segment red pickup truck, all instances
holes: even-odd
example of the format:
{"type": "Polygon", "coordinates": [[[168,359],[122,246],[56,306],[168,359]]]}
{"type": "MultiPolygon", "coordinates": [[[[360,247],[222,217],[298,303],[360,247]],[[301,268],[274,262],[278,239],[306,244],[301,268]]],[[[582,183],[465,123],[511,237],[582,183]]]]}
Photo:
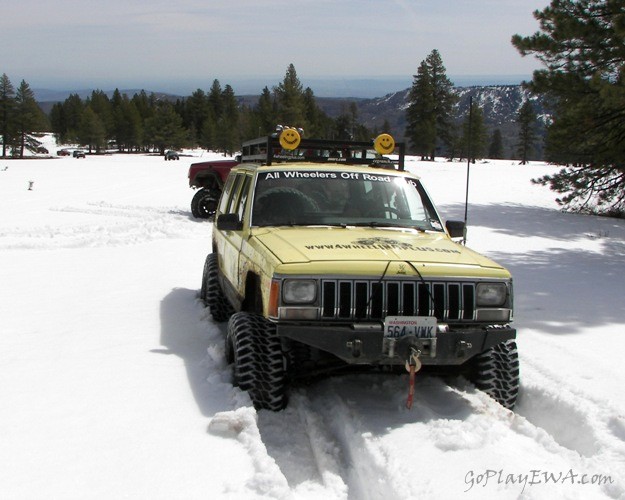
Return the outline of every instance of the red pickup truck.
{"type": "Polygon", "coordinates": [[[196,163],[192,164],[189,169],[188,175],[190,188],[199,189],[192,198],[191,207],[192,215],[197,218],[203,218],[210,219],[214,216],[224,183],[231,169],[235,166],[239,164],[239,160],[216,160],[196,163]]]}

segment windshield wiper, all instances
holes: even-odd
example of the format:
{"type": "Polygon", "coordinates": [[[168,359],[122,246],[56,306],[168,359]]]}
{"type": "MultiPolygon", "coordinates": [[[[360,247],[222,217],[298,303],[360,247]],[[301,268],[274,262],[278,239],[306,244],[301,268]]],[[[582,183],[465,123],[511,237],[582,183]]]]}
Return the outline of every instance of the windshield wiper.
{"type": "Polygon", "coordinates": [[[341,222],[321,222],[317,220],[315,221],[296,221],[291,220],[287,221],[277,221],[267,225],[268,226],[278,227],[279,226],[286,226],[290,227],[297,226],[323,226],[336,227],[347,228],[348,224],[341,222]]]}
{"type": "MultiPolygon", "coordinates": [[[[401,223],[384,222],[376,221],[370,221],[366,222],[359,222],[352,224],[347,224],[359,227],[383,227],[404,228],[409,228],[413,229],[416,227],[414,226],[401,223]]],[[[416,229],[420,229],[417,226],[416,229]]]]}

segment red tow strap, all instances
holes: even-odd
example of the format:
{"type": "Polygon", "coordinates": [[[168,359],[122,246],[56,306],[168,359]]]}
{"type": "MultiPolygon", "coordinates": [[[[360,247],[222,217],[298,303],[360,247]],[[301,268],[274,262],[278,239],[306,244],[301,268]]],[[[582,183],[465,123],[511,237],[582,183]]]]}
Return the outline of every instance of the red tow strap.
{"type": "Polygon", "coordinates": [[[413,402],[414,398],[415,386],[415,376],[416,372],[420,370],[422,365],[420,359],[421,351],[411,346],[411,352],[408,360],[407,360],[405,365],[406,369],[409,373],[409,390],[408,397],[406,403],[406,408],[411,409],[413,402]]]}
{"type": "Polygon", "coordinates": [[[409,367],[409,388],[408,397],[406,403],[406,408],[410,410],[412,406],[414,397],[415,387],[415,383],[416,365],[412,364],[409,367]]]}

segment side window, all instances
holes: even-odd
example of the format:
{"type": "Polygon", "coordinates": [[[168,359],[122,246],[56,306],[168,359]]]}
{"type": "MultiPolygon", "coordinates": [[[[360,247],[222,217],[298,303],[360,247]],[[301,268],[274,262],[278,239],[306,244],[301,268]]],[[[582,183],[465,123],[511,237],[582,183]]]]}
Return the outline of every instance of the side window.
{"type": "Polygon", "coordinates": [[[239,216],[239,220],[243,220],[243,218],[249,195],[251,180],[251,176],[245,175],[243,179],[240,191],[240,196],[238,201],[238,205],[236,208],[236,212],[239,216]]]}
{"type": "Polygon", "coordinates": [[[226,209],[229,204],[230,197],[232,192],[232,188],[235,180],[235,174],[230,174],[227,179],[224,188],[220,201],[219,207],[218,209],[219,213],[227,213],[226,209]]]}
{"type": "Polygon", "coordinates": [[[225,207],[224,213],[232,213],[235,211],[236,203],[238,196],[241,183],[245,175],[239,174],[235,174],[233,184],[230,192],[227,198],[227,203],[225,207]]]}

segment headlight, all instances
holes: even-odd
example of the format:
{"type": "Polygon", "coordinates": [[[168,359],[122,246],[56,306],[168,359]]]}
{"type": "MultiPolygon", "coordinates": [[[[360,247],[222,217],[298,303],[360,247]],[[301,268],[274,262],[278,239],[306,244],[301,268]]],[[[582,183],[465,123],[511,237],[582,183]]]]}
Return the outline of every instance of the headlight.
{"type": "Polygon", "coordinates": [[[477,305],[480,306],[499,307],[505,304],[507,297],[507,288],[505,283],[479,283],[477,286],[477,305]]]}
{"type": "Polygon", "coordinates": [[[316,300],[316,292],[317,288],[316,281],[312,280],[285,280],[283,284],[283,302],[289,304],[302,304],[311,303],[316,300]]]}

